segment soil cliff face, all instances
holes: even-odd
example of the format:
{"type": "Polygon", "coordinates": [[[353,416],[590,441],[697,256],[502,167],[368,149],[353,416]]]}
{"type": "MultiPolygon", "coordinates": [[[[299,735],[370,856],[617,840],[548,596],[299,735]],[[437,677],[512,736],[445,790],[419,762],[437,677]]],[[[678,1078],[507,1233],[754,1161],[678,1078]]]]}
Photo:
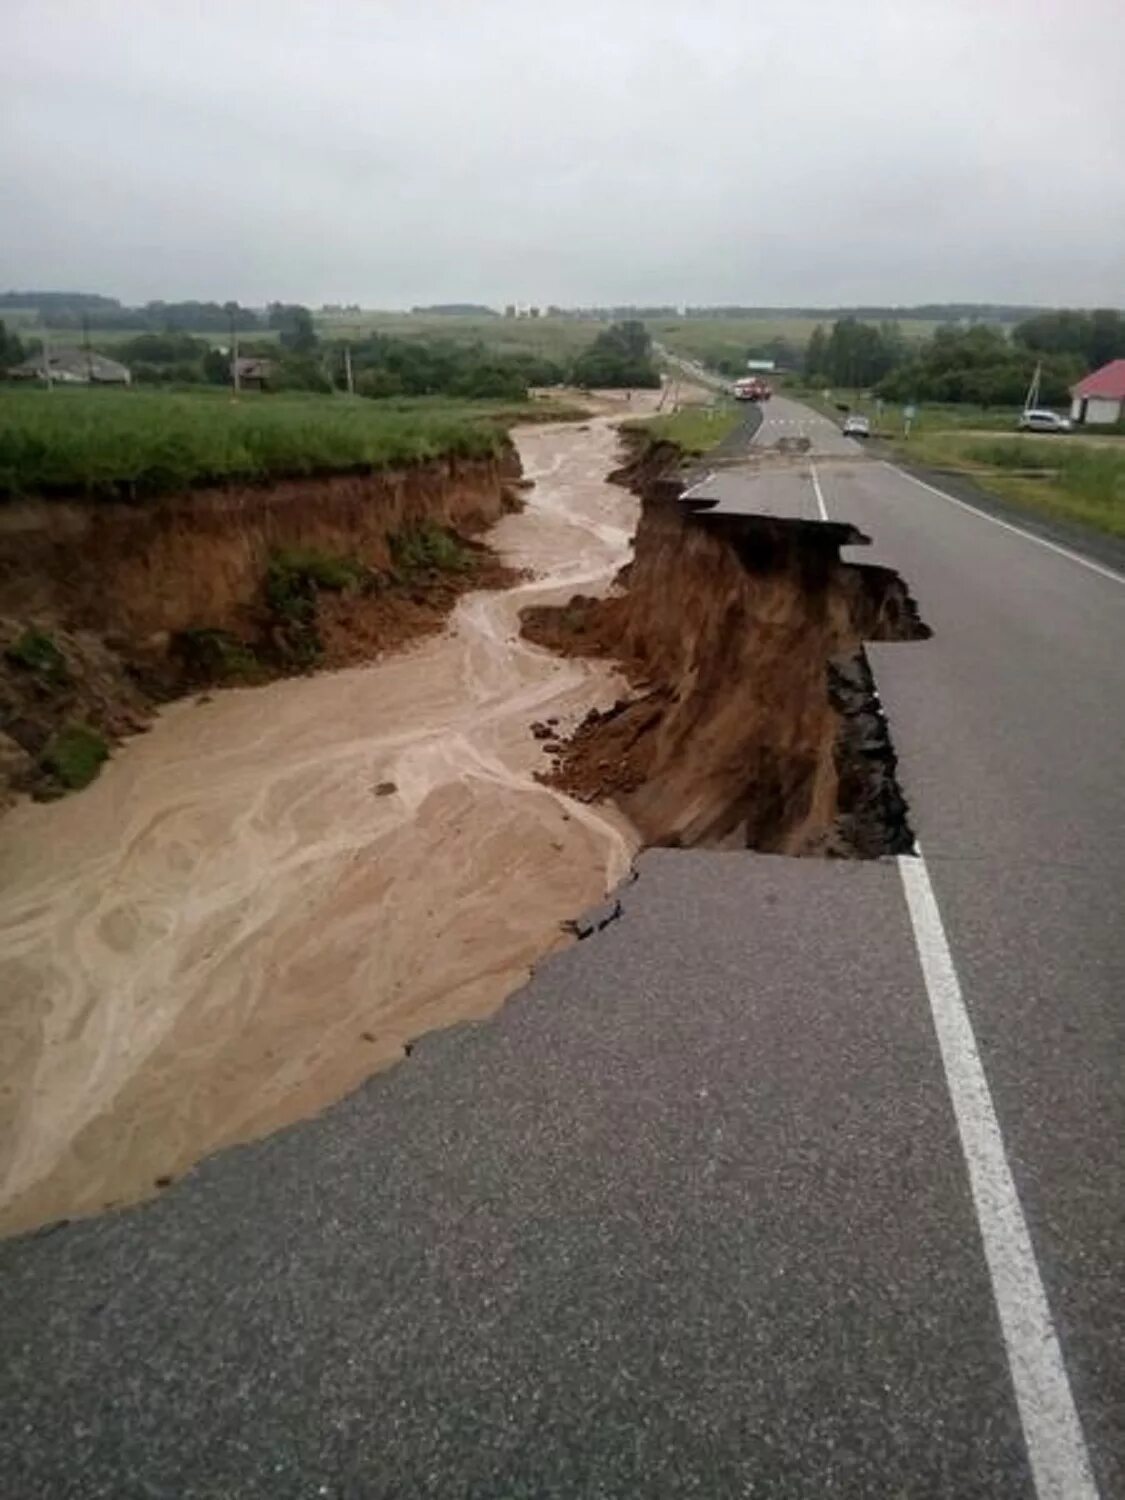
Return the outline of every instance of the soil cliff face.
{"type": "Polygon", "coordinates": [[[359,556],[376,569],[390,566],[390,536],[430,523],[468,533],[481,530],[503,514],[507,482],[519,476],[515,453],[497,459],[451,459],[383,473],[286,480],[265,486],[203,489],[145,504],[33,500],[0,507],[0,614],[21,617],[49,616],[65,628],[125,636],[133,646],[155,633],[198,628],[237,628],[245,606],[256,598],[271,552],[299,548],[359,556]]]}
{"type": "Polygon", "coordinates": [[[568,653],[616,656],[625,664],[639,696],[588,722],[560,752],[551,780],[585,798],[611,794],[650,843],[744,847],[789,854],[879,854],[911,846],[904,808],[893,781],[893,757],[862,656],[862,641],[919,639],[928,635],[900,578],[889,570],[841,562],[840,546],[867,540],[850,526],[709,513],[679,499],[681,485],[641,474],[643,509],[632,562],[619,577],[620,593],[604,601],[576,599],[563,609],[527,612],[524,628],[532,639],[568,653]]]}
{"type": "Polygon", "coordinates": [[[438,628],[466,588],[502,585],[512,576],[474,536],[521,503],[517,496],[518,458],[512,448],[494,459],[448,459],[390,472],[289,480],[264,486],[202,489],[143,504],[41,498],[0,507],[0,808],[16,789],[48,794],[85,784],[119,736],[142,728],[154,702],[212,682],[253,682],[281,672],[351,663],[438,628]],[[283,576],[270,573],[279,557],[288,559],[283,576]]]}

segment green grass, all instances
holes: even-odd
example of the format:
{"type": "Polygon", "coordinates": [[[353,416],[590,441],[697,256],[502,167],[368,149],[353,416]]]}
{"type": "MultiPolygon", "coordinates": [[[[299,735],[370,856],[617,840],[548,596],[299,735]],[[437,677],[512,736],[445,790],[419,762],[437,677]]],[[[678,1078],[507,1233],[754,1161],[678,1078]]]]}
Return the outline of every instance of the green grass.
{"type": "Polygon", "coordinates": [[[434,570],[465,573],[472,565],[472,556],[453,534],[431,522],[391,536],[390,542],[393,561],[397,571],[408,575],[422,571],[434,570]]]}
{"type": "Polygon", "coordinates": [[[350,314],[314,314],[317,331],[323,339],[349,338],[356,340],[378,333],[400,338],[426,340],[447,339],[462,343],[479,343],[500,354],[531,354],[546,358],[568,358],[586,348],[604,325],[595,321],[561,318],[519,318],[427,315],[373,310],[350,314]]]}
{"type": "Polygon", "coordinates": [[[35,674],[52,685],[62,685],[69,676],[64,655],[50,635],[35,627],[28,627],[7,649],[5,654],[11,662],[35,674]]]}
{"type": "Polygon", "coordinates": [[[252,647],[230,632],[212,627],[195,627],[178,632],[171,643],[171,652],[181,663],[187,680],[204,683],[221,682],[254,682],[261,679],[262,667],[252,647]]]}
{"type": "Polygon", "coordinates": [[[675,413],[646,419],[638,419],[622,424],[626,430],[647,432],[654,441],[668,441],[674,443],[687,454],[700,455],[714,447],[743,421],[745,414],[731,404],[715,406],[687,406],[675,413]]]}
{"type": "Polygon", "coordinates": [[[1019,505],[1125,538],[1125,444],[1090,441],[1071,435],[1037,435],[1014,437],[961,430],[926,434],[895,446],[900,455],[930,467],[968,475],[984,490],[1019,505]]]}
{"type": "Polygon", "coordinates": [[[209,483],[262,481],[280,477],[382,469],[452,455],[481,458],[499,452],[504,427],[516,421],[576,414],[539,403],[477,402],[422,398],[376,402],[339,396],[246,394],[236,403],[224,390],[158,391],[0,387],[0,499],[37,493],[139,498],[209,483]]]}
{"type": "Polygon", "coordinates": [[[276,552],[270,562],[267,578],[267,593],[272,583],[283,594],[292,587],[299,586],[334,592],[339,592],[358,587],[362,582],[367,570],[362,562],[352,557],[323,553],[310,549],[288,549],[276,552]]]}
{"type": "Polygon", "coordinates": [[[49,743],[40,760],[41,767],[65,789],[74,790],[84,787],[94,780],[109,754],[109,748],[103,736],[87,725],[71,724],[59,731],[49,743]]]}

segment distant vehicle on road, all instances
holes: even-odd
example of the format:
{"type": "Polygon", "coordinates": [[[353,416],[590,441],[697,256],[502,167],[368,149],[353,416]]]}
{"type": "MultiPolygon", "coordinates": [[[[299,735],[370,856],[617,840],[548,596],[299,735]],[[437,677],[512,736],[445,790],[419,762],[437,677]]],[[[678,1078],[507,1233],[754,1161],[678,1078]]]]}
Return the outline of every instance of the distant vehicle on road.
{"type": "Polygon", "coordinates": [[[757,377],[744,377],[734,382],[732,392],[736,400],[761,402],[769,399],[772,394],[772,389],[769,384],[757,377]]]}
{"type": "Polygon", "coordinates": [[[1026,431],[1057,433],[1063,433],[1072,431],[1071,420],[1051,410],[1032,408],[1022,412],[1018,424],[1019,430],[1026,431]]]}
{"type": "Polygon", "coordinates": [[[842,431],[845,436],[860,438],[868,438],[870,434],[870,423],[867,417],[860,415],[848,415],[843,424],[842,431]]]}

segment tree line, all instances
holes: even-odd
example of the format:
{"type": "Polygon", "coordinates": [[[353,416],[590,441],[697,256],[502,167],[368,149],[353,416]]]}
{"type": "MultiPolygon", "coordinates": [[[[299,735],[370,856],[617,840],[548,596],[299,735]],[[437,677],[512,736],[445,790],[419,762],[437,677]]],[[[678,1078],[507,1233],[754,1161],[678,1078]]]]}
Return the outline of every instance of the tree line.
{"type": "MultiPolygon", "coordinates": [[[[356,394],[372,398],[439,395],[473,399],[525,400],[530,387],[569,384],[590,387],[659,386],[648,330],[637,320],[628,320],[603,329],[576,358],[553,359],[528,351],[496,351],[478,339],[468,343],[440,335],[409,339],[376,333],[355,341],[321,340],[309,309],[299,304],[272,303],[263,323],[277,335],[276,342],[250,336],[239,339],[240,355],[268,360],[267,388],[330,392],[345,388],[349,363],[356,394]]],[[[139,384],[228,384],[231,379],[231,352],[182,330],[145,331],[106,349],[128,368],[139,384]]],[[[25,345],[0,322],[0,372],[42,348],[39,339],[25,345]]]]}
{"type": "Polygon", "coordinates": [[[1009,336],[997,326],[940,327],[923,343],[908,343],[896,322],[866,323],[854,316],[837,319],[829,331],[818,324],[806,347],[802,369],[809,383],[872,389],[884,398],[897,401],[922,400],[995,406],[1019,404],[1024,398],[1037,365],[1041,367],[1041,399],[1050,406],[1068,401],[1070,387],[1089,371],[1116,357],[1125,357],[1125,318],[1115,310],[1040,312],[1016,325],[1009,336]]]}

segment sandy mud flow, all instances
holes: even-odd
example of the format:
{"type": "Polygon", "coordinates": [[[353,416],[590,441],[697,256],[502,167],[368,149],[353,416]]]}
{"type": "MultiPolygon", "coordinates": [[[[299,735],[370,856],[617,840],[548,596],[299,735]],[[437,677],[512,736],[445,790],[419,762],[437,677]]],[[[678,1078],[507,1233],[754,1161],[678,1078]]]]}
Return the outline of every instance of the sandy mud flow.
{"type": "Polygon", "coordinates": [[[637,843],[632,829],[611,814],[572,802],[532,779],[547,759],[529,732],[530,721],[558,716],[564,729],[616,693],[606,665],[556,657],[518,638],[519,610],[605,587],[628,554],[637,502],[603,480],[617,457],[617,436],[605,417],[585,426],[529,428],[515,434],[527,476],[536,481],[524,513],[505,518],[489,536],[505,560],[535,575],[512,591],[466,595],[446,633],[407,653],[364,667],[177,703],[117,755],[95,786],[58,804],[18,806],[0,825],[0,1226],[9,1231],[140,1197],[213,1150],[313,1113],[401,1054],[404,1043],[428,1029],[492,1011],[525,977],[533,961],[561,940],[560,922],[597,900],[624,874],[637,843]]]}

